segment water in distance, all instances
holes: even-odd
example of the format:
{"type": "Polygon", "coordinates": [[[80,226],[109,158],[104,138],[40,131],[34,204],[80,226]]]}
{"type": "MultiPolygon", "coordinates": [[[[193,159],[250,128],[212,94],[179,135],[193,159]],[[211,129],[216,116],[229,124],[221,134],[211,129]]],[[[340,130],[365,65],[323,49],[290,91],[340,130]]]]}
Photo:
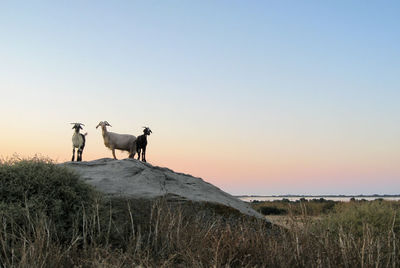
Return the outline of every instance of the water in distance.
{"type": "Polygon", "coordinates": [[[286,199],[290,201],[297,201],[303,198],[307,200],[320,199],[322,198],[326,200],[338,201],[345,202],[349,202],[353,198],[356,200],[363,200],[372,201],[378,199],[397,201],[400,201],[400,195],[367,195],[345,196],[341,195],[335,196],[331,195],[323,196],[301,196],[290,195],[286,196],[236,196],[243,201],[249,202],[256,201],[274,201],[279,200],[286,199]]]}

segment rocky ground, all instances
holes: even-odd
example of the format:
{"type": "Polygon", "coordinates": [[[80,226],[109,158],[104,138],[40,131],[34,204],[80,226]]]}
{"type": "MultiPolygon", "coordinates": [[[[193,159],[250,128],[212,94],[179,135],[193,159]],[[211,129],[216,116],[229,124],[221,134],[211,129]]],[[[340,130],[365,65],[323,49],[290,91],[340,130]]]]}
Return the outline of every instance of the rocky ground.
{"type": "Polygon", "coordinates": [[[175,172],[167,168],[159,167],[133,159],[116,160],[107,158],[84,162],[68,162],[61,164],[74,170],[81,176],[84,181],[93,186],[98,190],[106,194],[136,198],[146,198],[150,199],[165,196],[191,201],[217,203],[234,208],[247,215],[258,217],[262,217],[259,213],[252,209],[250,205],[227,193],[200,178],[185,174],[175,172]]]}

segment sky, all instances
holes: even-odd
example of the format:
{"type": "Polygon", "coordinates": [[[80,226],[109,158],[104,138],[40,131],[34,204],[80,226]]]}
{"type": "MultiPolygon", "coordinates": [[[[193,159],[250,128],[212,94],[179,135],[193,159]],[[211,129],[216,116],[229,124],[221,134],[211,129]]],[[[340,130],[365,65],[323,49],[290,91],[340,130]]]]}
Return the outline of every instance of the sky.
{"type": "MultiPolygon", "coordinates": [[[[0,158],[43,156],[58,162],[70,161],[72,154],[72,122],[85,123],[84,132],[88,133],[83,159],[87,161],[112,156],[110,150],[104,146],[100,129],[95,128],[99,121],[109,121],[112,132],[141,135],[143,126],[149,126],[153,132],[148,138],[147,159],[149,163],[200,177],[229,193],[237,195],[322,194],[400,194],[400,1],[169,1],[73,1],[0,1],[0,158]]],[[[118,152],[117,158],[126,158],[128,153],[118,152]]]]}

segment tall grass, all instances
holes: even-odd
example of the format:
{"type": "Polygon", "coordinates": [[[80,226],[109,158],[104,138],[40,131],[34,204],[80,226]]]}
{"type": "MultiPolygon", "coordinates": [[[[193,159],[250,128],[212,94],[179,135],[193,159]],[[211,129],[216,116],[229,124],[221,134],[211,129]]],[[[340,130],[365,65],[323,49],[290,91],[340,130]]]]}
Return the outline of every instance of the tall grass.
{"type": "Polygon", "coordinates": [[[399,241],[399,221],[398,206],[389,202],[363,203],[346,204],[317,219],[304,213],[293,219],[287,228],[271,225],[262,220],[239,216],[237,212],[223,206],[214,204],[170,202],[170,199],[149,200],[114,198],[108,198],[99,196],[82,205],[75,215],[79,222],[72,225],[67,239],[61,239],[59,224],[47,210],[36,210],[29,206],[24,209],[17,222],[11,210],[1,210],[0,247],[0,267],[132,267],[140,265],[147,267],[390,267],[398,267],[400,262],[399,241]]]}
{"type": "Polygon", "coordinates": [[[205,212],[195,216],[187,214],[189,208],[182,205],[172,205],[164,200],[155,201],[149,208],[148,215],[145,222],[137,223],[145,219],[135,219],[135,213],[131,201],[125,201],[125,211],[121,215],[122,203],[116,205],[116,209],[121,218],[116,218],[112,202],[110,207],[100,215],[93,209],[89,215],[82,211],[83,229],[76,229],[68,243],[62,243],[54,232],[53,223],[46,216],[29,218],[29,230],[20,228],[3,217],[2,228],[0,232],[1,264],[5,267],[70,267],[74,265],[80,265],[84,267],[119,267],[140,265],[148,267],[207,267],[211,266],[260,267],[399,267],[399,241],[395,214],[392,221],[380,226],[385,227],[379,233],[365,220],[362,225],[362,233],[353,232],[348,223],[337,218],[333,221],[330,217],[322,221],[315,222],[307,216],[301,219],[302,225],[293,223],[288,229],[280,227],[274,229],[263,221],[246,218],[227,221],[217,215],[210,217],[205,212]]]}

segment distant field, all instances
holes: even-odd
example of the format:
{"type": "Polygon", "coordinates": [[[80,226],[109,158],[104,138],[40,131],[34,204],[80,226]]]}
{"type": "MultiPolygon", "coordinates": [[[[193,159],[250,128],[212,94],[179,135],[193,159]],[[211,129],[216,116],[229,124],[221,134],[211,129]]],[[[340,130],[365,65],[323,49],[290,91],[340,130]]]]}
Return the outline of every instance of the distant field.
{"type": "Polygon", "coordinates": [[[339,212],[345,208],[354,208],[371,206],[377,204],[382,204],[389,205],[396,209],[400,209],[400,200],[387,200],[380,198],[370,201],[366,199],[357,199],[353,198],[348,201],[337,201],[323,198],[315,199],[310,199],[302,198],[292,201],[289,199],[283,198],[285,199],[262,201],[254,200],[250,203],[255,210],[265,215],[282,215],[305,216],[318,216],[331,214],[339,212]]]}
{"type": "Polygon", "coordinates": [[[363,200],[372,201],[377,199],[381,199],[393,201],[398,201],[400,200],[400,196],[396,195],[384,196],[378,196],[374,195],[370,196],[366,195],[367,196],[294,196],[290,195],[292,196],[236,196],[240,199],[246,202],[259,201],[276,201],[284,199],[291,201],[297,201],[301,199],[311,200],[315,199],[319,199],[322,198],[326,200],[337,201],[347,202],[351,200],[353,198],[357,200],[363,200]]]}

